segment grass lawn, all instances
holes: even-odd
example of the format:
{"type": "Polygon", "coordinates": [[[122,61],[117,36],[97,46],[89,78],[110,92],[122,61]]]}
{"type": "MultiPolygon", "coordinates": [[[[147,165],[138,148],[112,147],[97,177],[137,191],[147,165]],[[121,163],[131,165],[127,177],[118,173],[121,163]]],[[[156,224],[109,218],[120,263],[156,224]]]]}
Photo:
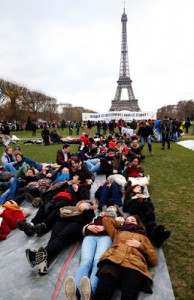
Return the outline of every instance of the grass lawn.
{"type": "MultiPolygon", "coordinates": [[[[154,156],[150,157],[146,144],[144,148],[144,153],[146,157],[142,164],[146,174],[151,176],[151,180],[149,190],[152,199],[155,205],[157,223],[161,223],[165,225],[166,229],[171,230],[171,236],[168,241],[164,244],[163,249],[169,270],[171,280],[173,287],[175,298],[179,300],[189,300],[194,299],[194,289],[192,277],[194,267],[193,263],[194,259],[193,255],[194,235],[193,236],[194,226],[193,208],[192,204],[194,197],[194,152],[171,142],[171,149],[162,151],[161,144],[153,143],[154,156]]],[[[30,157],[38,162],[55,163],[57,149],[61,148],[63,145],[52,145],[48,146],[36,145],[24,145],[22,141],[20,144],[23,154],[30,157]]],[[[15,132],[15,135],[20,138],[31,138],[31,132],[27,131],[23,132],[15,132]]],[[[65,131],[57,130],[63,137],[69,136],[68,131],[66,128],[65,131]]],[[[71,145],[71,152],[77,152],[78,145],[71,145]]],[[[194,139],[194,137],[189,133],[182,139],[194,139]]],[[[0,147],[0,156],[5,148],[0,147]]],[[[37,138],[40,137],[40,129],[37,132],[37,138]]]]}

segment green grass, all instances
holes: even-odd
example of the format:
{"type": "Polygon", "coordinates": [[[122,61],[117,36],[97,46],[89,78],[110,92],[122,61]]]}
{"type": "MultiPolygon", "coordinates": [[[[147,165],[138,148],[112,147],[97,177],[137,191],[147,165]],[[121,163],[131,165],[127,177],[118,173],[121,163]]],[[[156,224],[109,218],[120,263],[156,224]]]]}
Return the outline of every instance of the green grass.
{"type": "MultiPolygon", "coordinates": [[[[168,241],[164,244],[163,249],[167,263],[176,300],[189,300],[194,299],[194,289],[192,277],[193,265],[193,249],[194,241],[193,236],[194,226],[193,209],[192,205],[194,192],[194,152],[171,142],[171,149],[162,151],[161,144],[153,143],[154,156],[152,158],[148,152],[147,145],[145,145],[144,152],[146,158],[142,164],[146,174],[149,174],[151,178],[149,189],[155,208],[157,223],[161,223],[165,225],[166,229],[171,230],[171,236],[168,241]]],[[[23,154],[32,158],[38,162],[42,162],[55,163],[57,149],[61,148],[63,145],[52,145],[48,146],[36,145],[24,145],[21,141],[20,143],[23,154]]],[[[16,136],[23,138],[31,138],[31,132],[15,132],[16,136]]],[[[60,134],[65,137],[69,135],[66,129],[63,131],[59,130],[60,134]]],[[[78,145],[71,145],[71,152],[77,152],[78,145]]],[[[182,139],[194,139],[190,132],[182,139]]],[[[0,147],[0,156],[3,151],[5,147],[0,147]]],[[[40,137],[40,129],[37,133],[37,137],[40,137]]]]}

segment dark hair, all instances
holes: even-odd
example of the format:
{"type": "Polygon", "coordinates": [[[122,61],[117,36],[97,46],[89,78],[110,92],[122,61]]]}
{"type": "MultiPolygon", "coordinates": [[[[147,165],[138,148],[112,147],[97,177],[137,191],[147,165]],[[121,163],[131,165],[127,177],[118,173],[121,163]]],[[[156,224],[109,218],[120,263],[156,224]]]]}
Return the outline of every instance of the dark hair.
{"type": "Polygon", "coordinates": [[[87,176],[82,172],[78,171],[74,173],[76,174],[75,175],[79,176],[80,183],[86,183],[87,176]]]}
{"type": "Polygon", "coordinates": [[[80,158],[76,156],[71,156],[70,160],[73,161],[75,161],[75,163],[79,163],[80,162],[80,158]]]}
{"type": "Polygon", "coordinates": [[[136,156],[133,156],[130,160],[131,164],[133,161],[133,160],[137,159],[138,160],[138,164],[140,164],[140,158],[136,156]]]}
{"type": "Polygon", "coordinates": [[[107,153],[112,152],[116,153],[115,152],[115,149],[113,147],[109,147],[107,150],[107,153]]]}
{"type": "Polygon", "coordinates": [[[68,144],[64,144],[63,147],[63,149],[66,149],[70,147],[70,145],[68,144]]]}
{"type": "Polygon", "coordinates": [[[20,156],[22,159],[23,161],[24,156],[21,154],[19,153],[15,155],[15,157],[20,156]]]}
{"type": "Polygon", "coordinates": [[[136,220],[137,221],[137,225],[139,228],[138,232],[145,235],[146,233],[146,229],[144,225],[138,215],[129,215],[125,218],[127,219],[129,217],[134,217],[136,220]]]}
{"type": "Polygon", "coordinates": [[[35,172],[34,168],[29,168],[28,171],[31,170],[35,176],[35,172]]]}
{"type": "Polygon", "coordinates": [[[144,188],[145,187],[138,185],[140,184],[137,184],[133,186],[131,185],[131,181],[129,181],[125,186],[125,193],[124,197],[127,198],[129,197],[129,194],[133,193],[134,188],[138,186],[140,186],[143,194],[144,188]]]}

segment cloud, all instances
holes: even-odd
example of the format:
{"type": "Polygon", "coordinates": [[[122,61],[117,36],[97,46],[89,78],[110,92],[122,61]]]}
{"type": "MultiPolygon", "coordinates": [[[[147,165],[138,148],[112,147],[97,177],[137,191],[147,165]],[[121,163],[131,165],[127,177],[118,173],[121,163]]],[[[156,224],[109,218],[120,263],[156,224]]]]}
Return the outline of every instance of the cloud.
{"type": "MultiPolygon", "coordinates": [[[[79,1],[58,0],[54,2],[50,0],[35,1],[15,0],[1,0],[0,23],[0,38],[1,42],[0,49],[0,77],[23,84],[31,89],[40,90],[46,94],[56,98],[59,103],[66,102],[103,112],[109,110],[116,91],[119,69],[121,50],[121,15],[123,11],[123,2],[116,0],[99,1],[95,0],[91,1],[87,0],[79,1]]],[[[139,101],[139,105],[142,110],[155,110],[163,105],[174,104],[181,100],[193,99],[194,91],[193,81],[194,75],[194,46],[193,33],[194,23],[193,18],[194,0],[140,0],[132,1],[128,0],[124,6],[128,17],[127,30],[130,75],[135,96],[139,101]]]]}

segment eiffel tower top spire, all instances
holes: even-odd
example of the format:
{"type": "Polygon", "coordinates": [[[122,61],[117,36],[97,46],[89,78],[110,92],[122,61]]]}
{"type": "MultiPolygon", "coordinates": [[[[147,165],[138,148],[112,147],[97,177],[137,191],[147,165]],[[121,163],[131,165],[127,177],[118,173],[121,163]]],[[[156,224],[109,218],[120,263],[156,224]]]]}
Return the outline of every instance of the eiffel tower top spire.
{"type": "Polygon", "coordinates": [[[112,105],[110,109],[110,111],[117,110],[139,111],[140,109],[138,105],[138,101],[135,98],[131,83],[132,83],[129,72],[128,50],[127,41],[127,22],[128,20],[127,15],[125,12],[125,3],[124,1],[124,6],[123,13],[121,17],[122,27],[122,34],[121,49],[120,68],[119,75],[119,79],[117,82],[117,89],[115,95],[114,100],[112,100],[112,105]],[[121,98],[122,90],[126,88],[128,96],[128,100],[122,100],[121,102],[121,98]]]}

